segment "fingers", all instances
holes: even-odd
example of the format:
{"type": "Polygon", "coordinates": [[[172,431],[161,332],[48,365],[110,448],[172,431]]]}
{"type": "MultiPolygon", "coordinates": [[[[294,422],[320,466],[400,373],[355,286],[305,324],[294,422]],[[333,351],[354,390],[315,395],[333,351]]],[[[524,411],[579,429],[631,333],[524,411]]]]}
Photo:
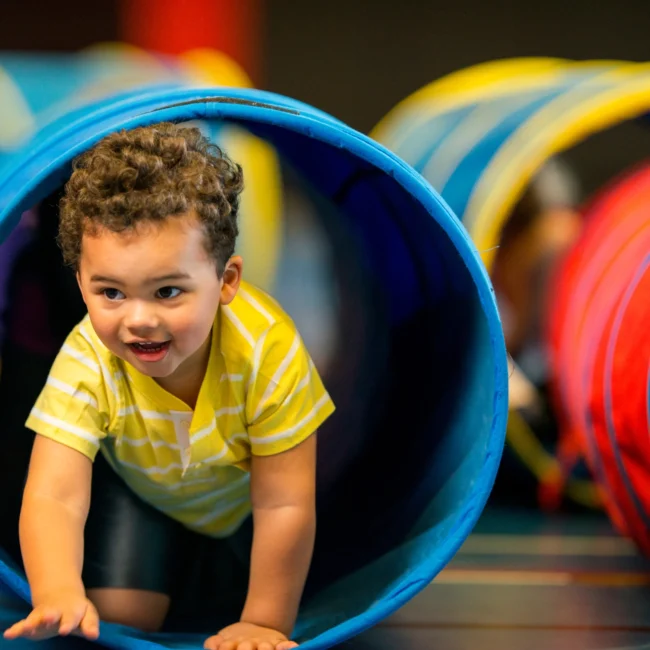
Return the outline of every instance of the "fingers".
{"type": "Polygon", "coordinates": [[[32,611],[24,620],[20,621],[5,631],[4,637],[8,639],[15,639],[21,637],[25,637],[37,639],[42,639],[57,635],[57,625],[62,614],[57,610],[53,608],[37,608],[32,611]]]}
{"type": "Polygon", "coordinates": [[[219,650],[220,644],[224,641],[223,637],[219,636],[218,634],[207,639],[203,646],[205,650],[219,650]]]}
{"type": "Polygon", "coordinates": [[[65,612],[61,617],[58,632],[59,636],[66,636],[70,634],[78,628],[82,616],[80,616],[78,612],[65,612]]]}
{"type": "Polygon", "coordinates": [[[275,644],[270,642],[264,641],[265,642],[260,642],[258,645],[257,650],[275,650],[276,646],[275,644]]]}
{"type": "Polygon", "coordinates": [[[217,646],[217,650],[290,650],[299,646],[297,643],[290,641],[275,641],[275,642],[251,640],[245,640],[247,641],[231,642],[229,641],[217,646]]]}
{"type": "Polygon", "coordinates": [[[43,627],[57,623],[60,619],[61,613],[58,611],[53,609],[35,608],[24,621],[26,634],[35,633],[43,627]]]}
{"type": "Polygon", "coordinates": [[[89,604],[85,614],[79,625],[80,630],[83,636],[90,640],[96,640],[99,636],[99,617],[97,611],[93,605],[89,604]]]}
{"type": "Polygon", "coordinates": [[[220,645],[218,646],[218,650],[234,650],[238,647],[238,643],[235,641],[222,641],[220,645]]]}
{"type": "Polygon", "coordinates": [[[50,609],[42,609],[38,608],[29,615],[25,621],[24,635],[42,638],[47,635],[48,628],[52,636],[56,634],[56,625],[60,618],[60,612],[50,609]]]}
{"type": "Polygon", "coordinates": [[[205,650],[291,650],[299,645],[295,642],[286,640],[282,641],[261,641],[254,639],[244,640],[240,638],[236,640],[225,640],[220,634],[207,639],[203,646],[205,650]]]}
{"type": "Polygon", "coordinates": [[[3,635],[6,639],[12,640],[23,636],[25,628],[25,621],[21,620],[6,630],[3,635]]]}

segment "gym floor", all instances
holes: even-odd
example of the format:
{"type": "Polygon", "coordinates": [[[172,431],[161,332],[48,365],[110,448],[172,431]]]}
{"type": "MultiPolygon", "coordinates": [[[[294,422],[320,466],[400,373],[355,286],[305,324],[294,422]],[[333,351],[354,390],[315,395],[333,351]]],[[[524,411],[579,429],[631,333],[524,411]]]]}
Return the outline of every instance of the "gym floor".
{"type": "Polygon", "coordinates": [[[342,650],[426,649],[449,650],[511,650],[559,650],[650,649],[650,560],[640,557],[631,543],[617,535],[602,515],[571,515],[564,518],[550,518],[528,511],[487,510],[471,536],[450,564],[429,587],[389,619],[360,637],[340,646],[342,650]]]}

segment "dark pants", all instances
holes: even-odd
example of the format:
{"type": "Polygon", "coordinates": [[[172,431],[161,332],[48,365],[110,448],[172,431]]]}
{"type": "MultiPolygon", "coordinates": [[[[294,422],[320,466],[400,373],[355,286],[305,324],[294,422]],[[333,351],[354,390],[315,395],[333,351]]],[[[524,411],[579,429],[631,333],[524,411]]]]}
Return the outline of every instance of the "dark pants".
{"type": "Polygon", "coordinates": [[[219,624],[226,625],[239,619],[248,587],[249,560],[252,542],[252,518],[248,518],[234,534],[225,539],[214,539],[189,530],[143,501],[123,482],[99,453],[94,464],[91,505],[85,532],[83,582],[87,589],[114,588],[154,591],[172,597],[172,607],[167,627],[188,629],[189,624],[193,630],[204,621],[208,632],[219,624]]]}

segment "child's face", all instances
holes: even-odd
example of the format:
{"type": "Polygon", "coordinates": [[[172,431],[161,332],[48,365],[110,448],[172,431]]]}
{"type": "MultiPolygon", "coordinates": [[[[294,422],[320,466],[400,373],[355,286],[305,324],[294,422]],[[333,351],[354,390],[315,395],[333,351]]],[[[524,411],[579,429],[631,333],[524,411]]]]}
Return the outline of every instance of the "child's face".
{"type": "Polygon", "coordinates": [[[228,304],[235,296],[241,277],[241,257],[231,258],[221,279],[217,275],[215,262],[204,249],[204,232],[197,218],[191,214],[167,219],[160,224],[142,222],[134,231],[115,233],[102,228],[95,236],[83,234],[78,280],[94,330],[109,350],[132,365],[142,373],[155,378],[169,377],[180,368],[185,372],[195,363],[200,364],[209,344],[209,336],[219,304],[228,304]]]}

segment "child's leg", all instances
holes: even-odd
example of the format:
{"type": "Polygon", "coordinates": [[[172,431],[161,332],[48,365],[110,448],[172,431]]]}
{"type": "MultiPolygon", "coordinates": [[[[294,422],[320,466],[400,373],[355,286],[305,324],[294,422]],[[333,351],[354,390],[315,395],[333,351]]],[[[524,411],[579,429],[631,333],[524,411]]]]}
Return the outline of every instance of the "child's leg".
{"type": "Polygon", "coordinates": [[[95,606],[102,621],[116,623],[139,629],[145,632],[156,632],[161,629],[167,615],[171,602],[170,597],[164,594],[148,591],[143,591],[131,589],[101,588],[87,590],[88,597],[95,606]]]}
{"type": "Polygon", "coordinates": [[[90,513],[85,532],[85,555],[83,579],[89,598],[97,607],[101,620],[125,625],[150,632],[160,630],[170,607],[172,588],[184,559],[178,556],[184,531],[181,526],[139,499],[123,482],[100,455],[95,462],[90,513]]]}

